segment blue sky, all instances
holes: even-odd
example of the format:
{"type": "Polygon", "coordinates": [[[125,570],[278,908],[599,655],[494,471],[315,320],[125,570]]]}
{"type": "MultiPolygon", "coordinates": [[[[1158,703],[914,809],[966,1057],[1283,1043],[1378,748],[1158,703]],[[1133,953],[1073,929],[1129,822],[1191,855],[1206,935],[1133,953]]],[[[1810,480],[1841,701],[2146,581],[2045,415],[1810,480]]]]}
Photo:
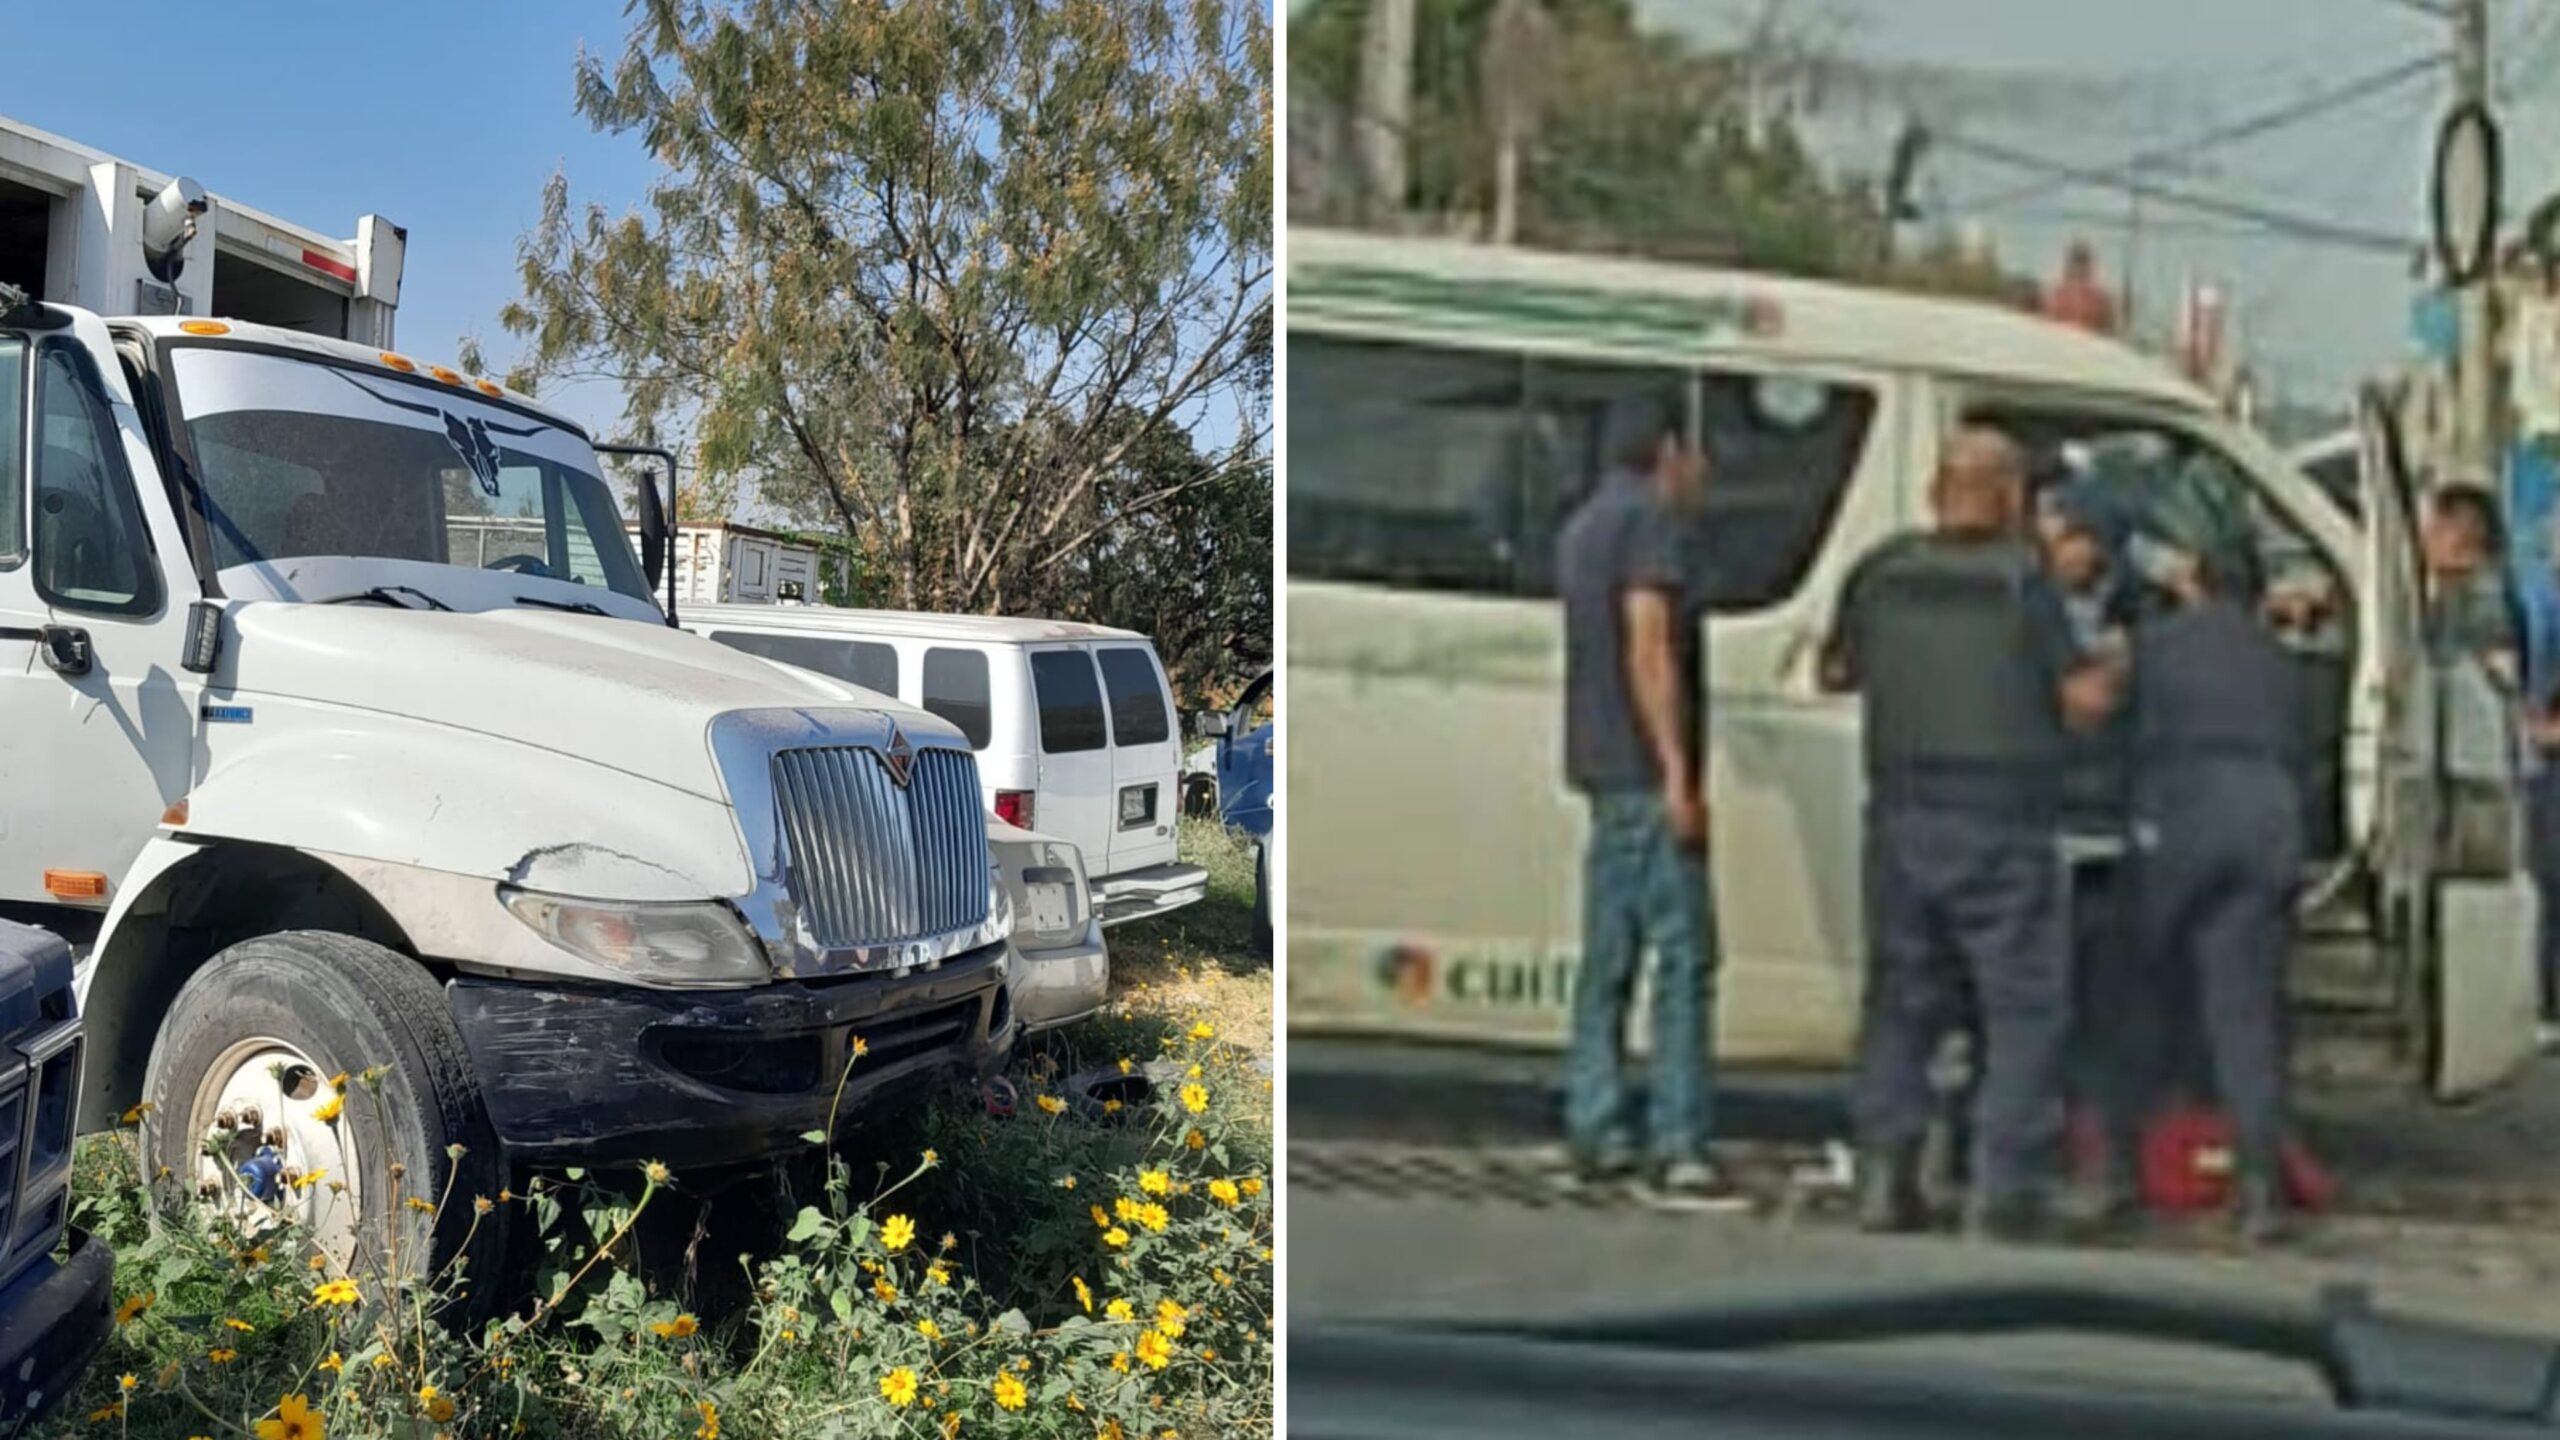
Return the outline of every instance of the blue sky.
{"type": "MultiPolygon", "coordinates": [[[[469,0],[434,5],[238,6],[119,0],[112,4],[0,3],[13,60],[0,90],[0,113],[155,170],[187,174],[218,194],[338,236],[352,236],[357,216],[374,211],[409,229],[409,249],[397,329],[401,348],[423,360],[450,360],[462,335],[477,332],[494,367],[518,349],[496,324],[498,307],[519,293],[514,267],[515,238],[538,218],[542,187],[555,170],[566,169],[574,196],[620,209],[639,200],[655,168],[635,139],[596,134],[572,109],[572,74],[579,47],[618,55],[626,22],[620,0],[547,0],[512,5],[469,0]]],[[[548,396],[593,426],[612,424],[619,397],[600,386],[548,396]]]]}

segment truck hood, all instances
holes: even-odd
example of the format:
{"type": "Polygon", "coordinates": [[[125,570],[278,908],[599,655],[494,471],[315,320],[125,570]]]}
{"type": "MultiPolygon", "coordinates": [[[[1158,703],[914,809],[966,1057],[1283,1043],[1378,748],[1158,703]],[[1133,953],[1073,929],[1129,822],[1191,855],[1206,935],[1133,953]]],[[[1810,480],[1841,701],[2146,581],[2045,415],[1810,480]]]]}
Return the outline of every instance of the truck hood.
{"type": "Polygon", "coordinates": [[[914,743],[968,747],[951,724],[888,696],[747,654],[681,630],[635,620],[527,608],[466,612],[407,610],[382,605],[242,602],[230,608],[233,627],[209,701],[252,706],[263,695],[407,717],[561,753],[723,802],[727,797],[705,736],[713,717],[733,710],[854,707],[888,714],[914,743]]]}

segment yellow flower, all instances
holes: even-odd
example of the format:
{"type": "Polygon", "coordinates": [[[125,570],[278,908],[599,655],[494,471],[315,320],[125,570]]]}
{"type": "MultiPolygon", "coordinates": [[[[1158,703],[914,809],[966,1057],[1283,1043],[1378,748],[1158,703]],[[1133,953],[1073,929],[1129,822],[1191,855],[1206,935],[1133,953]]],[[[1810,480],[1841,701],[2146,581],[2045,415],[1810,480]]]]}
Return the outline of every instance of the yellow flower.
{"type": "Polygon", "coordinates": [[[242,1333],[254,1333],[255,1328],[253,1324],[236,1318],[224,1317],[220,1323],[226,1327],[242,1333]]]}
{"type": "Polygon", "coordinates": [[[1138,1207],[1136,1220],[1152,1233],[1162,1233],[1169,1223],[1169,1214],[1162,1205],[1151,1202],[1138,1207]]]}
{"type": "MultiPolygon", "coordinates": [[[[650,1161],[644,1167],[644,1178],[653,1185],[668,1183],[671,1178],[671,1173],[666,1165],[659,1161],[650,1161]]],[[[711,1422],[711,1428],[717,1434],[716,1415],[711,1422]]]]}
{"type": "Polygon", "coordinates": [[[258,1421],[255,1427],[257,1440],[326,1440],[322,1416],[309,1411],[307,1397],[296,1394],[282,1397],[276,1418],[258,1421]]]}
{"type": "Polygon", "coordinates": [[[881,1237],[884,1248],[892,1252],[903,1249],[914,1239],[915,1229],[913,1221],[907,1216],[901,1214],[889,1216],[881,1228],[881,1237]]]}
{"type": "Polygon", "coordinates": [[[482,1216],[490,1215],[495,1207],[494,1201],[485,1196],[476,1196],[473,1202],[475,1213],[482,1216]]]}
{"type": "Polygon", "coordinates": [[[138,1377],[131,1373],[125,1373],[119,1376],[118,1384],[120,1393],[129,1393],[136,1389],[139,1383],[138,1377]]]}
{"type": "Polygon", "coordinates": [[[1117,1061],[1119,1072],[1124,1076],[1131,1074],[1134,1068],[1133,1062],[1130,1058],[1124,1057],[1117,1061]]]}
{"type": "Polygon", "coordinates": [[[314,1118],[323,1123],[332,1123],[339,1119],[345,1107],[345,1097],[343,1093],[333,1093],[330,1098],[314,1109],[313,1114],[314,1118]]]}
{"type": "Polygon", "coordinates": [[[1170,1342],[1160,1331],[1150,1330],[1139,1336],[1134,1348],[1136,1357],[1151,1368],[1160,1370],[1166,1367],[1170,1360],[1172,1351],[1170,1342]]]}
{"type": "Polygon", "coordinates": [[[405,1199],[404,1203],[409,1209],[430,1214],[436,1213],[436,1203],[419,1196],[410,1196],[405,1199]]]}
{"type": "Polygon", "coordinates": [[[1116,1298],[1106,1303],[1105,1312],[1110,1321],[1127,1322],[1134,1320],[1135,1315],[1134,1308],[1130,1302],[1124,1298],[1116,1298]]]}
{"type": "Polygon", "coordinates": [[[698,1324],[695,1318],[688,1313],[680,1314],[671,1321],[654,1323],[648,1327],[651,1332],[661,1338],[689,1338],[697,1332],[698,1324]]]}
{"type": "Polygon", "coordinates": [[[1164,1195],[1170,1193],[1171,1185],[1169,1174],[1162,1170],[1148,1170],[1139,1172],[1139,1186],[1142,1191],[1149,1194],[1164,1195]]]}
{"type": "Polygon", "coordinates": [[[868,1051],[867,1041],[857,1036],[852,1039],[852,1052],[855,1057],[859,1058],[867,1055],[868,1051]]]}
{"type": "Polygon", "coordinates": [[[240,1260],[243,1265],[262,1265],[268,1263],[271,1254],[266,1246],[260,1245],[241,1253],[240,1260]]]}
{"type": "Polygon", "coordinates": [[[1018,1411],[1026,1407],[1028,1396],[1027,1387],[1017,1378],[1010,1374],[999,1374],[994,1381],[992,1388],[995,1402],[1001,1409],[1018,1411]]]}
{"type": "Polygon", "coordinates": [[[1035,1103],[1044,1113],[1054,1116],[1061,1114],[1066,1110],[1067,1106],[1063,1100],[1053,1095],[1042,1094],[1036,1097],[1035,1103]]]}
{"type": "Polygon", "coordinates": [[[121,1117],[124,1125],[135,1125],[155,1108],[151,1103],[145,1102],[129,1108],[121,1117]]]}
{"type": "Polygon", "coordinates": [[[946,1413],[941,1423],[941,1433],[944,1440],[955,1440],[961,1427],[962,1415],[956,1411],[946,1413]]]}
{"type": "Polygon", "coordinates": [[[1167,1297],[1160,1300],[1156,1308],[1157,1322],[1156,1329],[1168,1338],[1179,1338],[1184,1329],[1184,1322],[1189,1318],[1189,1310],[1167,1297]]]}
{"type": "Polygon", "coordinates": [[[1207,1040],[1213,1038],[1215,1034],[1214,1028],[1210,1022],[1204,1020],[1195,1024],[1189,1032],[1190,1038],[1196,1040],[1207,1040]]]}
{"type": "Polygon", "coordinates": [[[1102,1110],[1105,1115],[1117,1113],[1123,1106],[1123,1102],[1117,1099],[1105,1099],[1102,1104],[1102,1110]]]}
{"type": "Polygon", "coordinates": [[[926,1148],[922,1154],[922,1168],[932,1168],[940,1162],[937,1151],[931,1148],[926,1148]]]}
{"type": "Polygon", "coordinates": [[[1240,1203],[1241,1193],[1237,1184],[1231,1180],[1220,1178],[1209,1181],[1207,1188],[1212,1198],[1222,1204],[1232,1207],[1240,1203]]]}
{"type": "Polygon", "coordinates": [[[1199,1064],[1195,1063],[1188,1067],[1185,1078],[1196,1080],[1202,1078],[1202,1068],[1199,1064]]]}
{"type": "Polygon", "coordinates": [[[938,1340],[942,1338],[942,1332],[936,1322],[929,1318],[919,1321],[917,1328],[920,1334],[930,1340],[938,1340]]]}
{"type": "Polygon", "coordinates": [[[1244,1195],[1251,1196],[1260,1194],[1263,1188],[1263,1183],[1259,1178],[1249,1177],[1241,1183],[1240,1189],[1244,1195]]]}
{"type": "Polygon", "coordinates": [[[339,1353],[333,1350],[327,1356],[318,1368],[324,1372],[331,1373],[338,1373],[342,1371],[343,1365],[343,1358],[339,1353]]]}
{"type": "Polygon", "coordinates": [[[355,1304],[360,1299],[357,1284],[352,1279],[339,1279],[327,1282],[315,1288],[312,1296],[315,1306],[333,1305],[348,1306],[355,1304]]]}
{"type": "Polygon", "coordinates": [[[335,1090],[343,1092],[348,1084],[349,1076],[347,1072],[340,1072],[331,1078],[330,1083],[335,1090]]]}
{"type": "Polygon", "coordinates": [[[947,1231],[939,1242],[939,1249],[945,1252],[955,1249],[958,1242],[955,1234],[947,1231]]]}
{"type": "Polygon", "coordinates": [[[1113,1220],[1111,1214],[1098,1205],[1089,1206],[1089,1211],[1097,1227],[1108,1228],[1113,1220]]]}
{"type": "Polygon", "coordinates": [[[1122,1248],[1129,1244],[1131,1238],[1127,1231],[1116,1226],[1106,1231],[1102,1238],[1105,1244],[1113,1248],[1122,1248]]]}
{"type": "Polygon", "coordinates": [[[904,1407],[913,1404],[918,1392],[918,1382],[914,1370],[902,1366],[892,1370],[882,1377],[879,1383],[880,1394],[893,1406],[904,1407]]]}
{"type": "Polygon", "coordinates": [[[300,1189],[308,1189],[322,1181],[329,1172],[325,1166],[293,1177],[291,1184],[300,1189]]]}
{"type": "Polygon", "coordinates": [[[884,1304],[896,1302],[898,1291],[884,1276],[875,1280],[872,1287],[873,1293],[884,1304]]]}
{"type": "Polygon", "coordinates": [[[1209,1096],[1205,1087],[1195,1082],[1184,1084],[1178,1093],[1180,1101],[1184,1108],[1191,1113],[1196,1114],[1204,1113],[1208,1106],[1209,1096]]]}
{"type": "Polygon", "coordinates": [[[456,1406],[451,1399],[438,1393],[437,1387],[429,1383],[418,1390],[418,1400],[430,1419],[438,1423],[450,1421],[456,1412],[456,1406]]]}
{"type": "Polygon", "coordinates": [[[1115,1352],[1112,1356],[1110,1362],[1111,1367],[1115,1372],[1128,1373],[1130,1365],[1130,1355],[1126,1352],[1115,1352]]]}
{"type": "Polygon", "coordinates": [[[376,1354],[370,1363],[376,1370],[389,1368],[395,1364],[397,1360],[390,1354],[385,1352],[376,1354]]]}
{"type": "Polygon", "coordinates": [[[1078,1181],[1076,1175],[1068,1174],[1063,1176],[1056,1182],[1060,1188],[1072,1191],[1077,1187],[1078,1181]]]}
{"type": "Polygon", "coordinates": [[[695,1433],[697,1440],[718,1440],[721,1430],[717,1407],[712,1401],[701,1401],[696,1405],[702,1420],[695,1433]]]}
{"type": "Polygon", "coordinates": [[[937,1262],[928,1266],[926,1274],[929,1282],[934,1285],[939,1286],[947,1285],[949,1272],[943,1264],[937,1262]]]}
{"type": "Polygon", "coordinates": [[[208,1351],[207,1358],[214,1364],[225,1364],[237,1358],[236,1350],[224,1347],[217,1347],[208,1351]]]}
{"type": "Polygon", "coordinates": [[[116,1324],[120,1326],[128,1324],[150,1309],[155,1299],[155,1293],[145,1292],[130,1297],[120,1305],[116,1313],[116,1324]]]}
{"type": "Polygon", "coordinates": [[[89,1413],[88,1419],[93,1423],[103,1423],[117,1419],[124,1414],[124,1401],[118,1400],[89,1413]]]}
{"type": "Polygon", "coordinates": [[[1090,1313],[1093,1308],[1093,1293],[1084,1280],[1079,1276],[1073,1278],[1073,1286],[1084,1312],[1090,1313]]]}
{"type": "Polygon", "coordinates": [[[1200,1151],[1204,1149],[1206,1144],[1206,1137],[1198,1128],[1191,1128],[1185,1136],[1185,1145],[1192,1151],[1200,1151]]]}
{"type": "Polygon", "coordinates": [[[1140,1212],[1140,1202],[1132,1197],[1121,1196],[1116,1199],[1114,1205],[1114,1213],[1119,1220],[1126,1221],[1136,1220],[1140,1212]]]}

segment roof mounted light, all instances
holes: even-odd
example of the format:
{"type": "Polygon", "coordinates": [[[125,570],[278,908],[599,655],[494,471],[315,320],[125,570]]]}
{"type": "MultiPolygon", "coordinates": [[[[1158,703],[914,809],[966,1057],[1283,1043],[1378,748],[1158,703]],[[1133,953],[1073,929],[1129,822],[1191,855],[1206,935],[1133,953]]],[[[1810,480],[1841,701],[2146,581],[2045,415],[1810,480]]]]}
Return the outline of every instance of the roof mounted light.
{"type": "Polygon", "coordinates": [[[377,356],[381,363],[397,371],[404,373],[414,373],[417,367],[415,363],[403,356],[389,352],[382,352],[377,356]]]}
{"type": "Polygon", "coordinates": [[[230,333],[231,327],[226,323],[214,320],[192,319],[180,322],[178,328],[184,333],[203,336],[218,336],[230,333]]]}

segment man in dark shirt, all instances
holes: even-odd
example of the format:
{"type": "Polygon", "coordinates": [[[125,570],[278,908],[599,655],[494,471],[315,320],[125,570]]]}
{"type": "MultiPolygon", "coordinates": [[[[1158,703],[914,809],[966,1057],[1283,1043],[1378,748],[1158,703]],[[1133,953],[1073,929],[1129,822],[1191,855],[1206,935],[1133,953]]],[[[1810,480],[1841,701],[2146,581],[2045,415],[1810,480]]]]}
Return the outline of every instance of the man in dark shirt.
{"type": "Polygon", "coordinates": [[[2083,729],[2113,708],[2114,668],[2083,657],[2066,608],[2023,536],[2024,464],[2005,434],[1977,426],[1951,436],[1932,490],[1933,528],[1892,537],[1860,560],[1848,581],[1822,667],[1826,686],[1862,692],[1868,792],[1866,894],[1869,965],[1856,1105],[1861,1148],[1860,1221],[1870,1229],[1907,1230],[1926,1223],[1917,1170],[1934,1107],[1928,1065],[1944,1035],[1971,1020],[1985,1042],[1974,1100],[1973,1224],[1994,1235],[2026,1236],[2044,1225],[2060,1119],[2061,1068],[2070,1012],[2070,947],[2058,831],[2067,761],[2066,724],[2083,729]]]}
{"type": "Polygon", "coordinates": [[[1566,1076],[1565,1126],[1575,1169],[1585,1183],[1619,1178],[1646,1164],[1654,1197],[1669,1203],[1727,1209],[1740,1203],[1710,1159],[1712,1064],[1709,1048],[1717,948],[1707,866],[1704,731],[1704,594],[1695,545],[1698,497],[1705,480],[1705,457],[1685,438],[1679,396],[1667,393],[1658,403],[1613,413],[1616,464],[1562,528],[1556,551],[1566,639],[1565,742],[1567,781],[1588,801],[1590,828],[1584,879],[1583,950],[1566,1076]],[[1625,1032],[1641,956],[1653,952],[1650,1107],[1642,1151],[1629,1133],[1624,1066],[1625,1032]]]}

